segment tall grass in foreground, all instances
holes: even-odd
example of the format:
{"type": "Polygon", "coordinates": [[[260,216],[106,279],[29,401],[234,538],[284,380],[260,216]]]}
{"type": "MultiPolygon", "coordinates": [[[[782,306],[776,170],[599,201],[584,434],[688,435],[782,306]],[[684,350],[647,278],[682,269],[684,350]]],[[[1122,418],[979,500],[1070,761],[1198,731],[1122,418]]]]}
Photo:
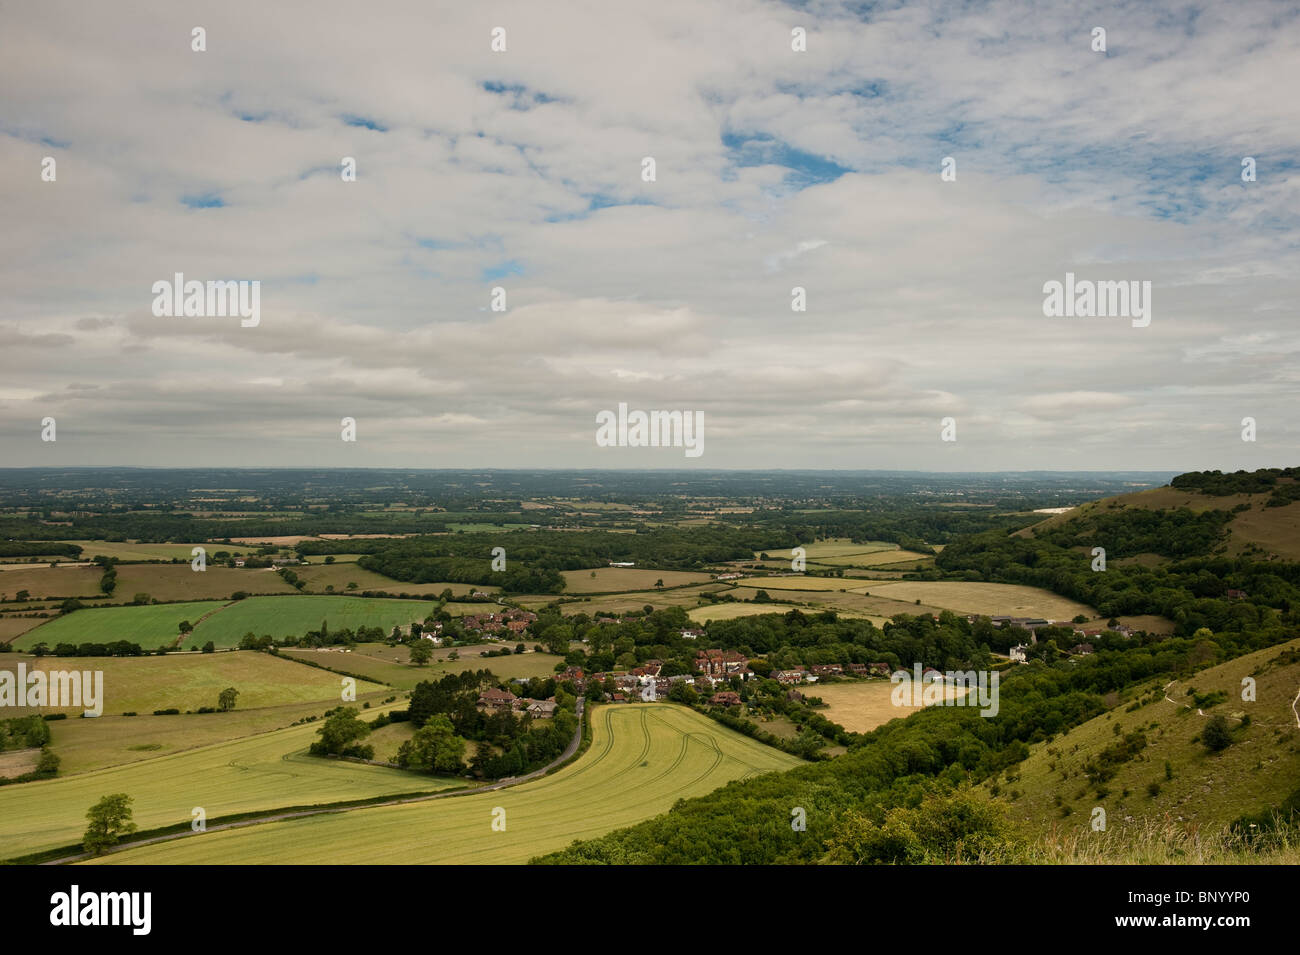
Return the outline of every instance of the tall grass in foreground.
{"type": "Polygon", "coordinates": [[[1239,864],[1300,865],[1300,831],[1278,818],[1276,825],[1251,831],[1226,826],[1211,829],[1154,821],[1108,829],[1102,832],[1072,830],[1065,832],[1049,831],[1036,840],[1007,845],[1004,850],[984,853],[975,862],[985,864],[1147,865],[1152,864],[1239,864]]]}

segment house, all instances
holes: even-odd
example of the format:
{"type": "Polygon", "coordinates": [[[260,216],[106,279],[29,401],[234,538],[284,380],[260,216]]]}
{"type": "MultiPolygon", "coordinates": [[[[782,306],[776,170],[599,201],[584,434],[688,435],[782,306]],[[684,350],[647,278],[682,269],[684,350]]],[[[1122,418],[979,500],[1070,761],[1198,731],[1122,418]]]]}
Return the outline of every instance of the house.
{"type": "Polygon", "coordinates": [[[868,669],[867,665],[858,663],[852,663],[848,664],[848,672],[855,676],[864,677],[868,675],[868,669]]]}
{"type": "Polygon", "coordinates": [[[1080,643],[1072,648],[1069,652],[1073,655],[1089,655],[1094,653],[1094,648],[1092,644],[1088,643],[1080,643]]]}
{"type": "Polygon", "coordinates": [[[680,632],[680,636],[684,639],[694,640],[706,635],[703,630],[689,629],[685,629],[680,632]]]}
{"type": "Polygon", "coordinates": [[[843,673],[841,665],[837,664],[826,664],[822,665],[810,665],[810,672],[820,677],[824,676],[839,675],[843,673]]]}
{"type": "Polygon", "coordinates": [[[801,668],[800,669],[772,671],[771,677],[784,685],[789,685],[803,683],[807,678],[807,673],[801,668]]]}
{"type": "Polygon", "coordinates": [[[245,558],[236,558],[234,562],[236,567],[244,567],[246,563],[245,558]]]}
{"type": "Polygon", "coordinates": [[[559,682],[572,681],[580,693],[584,689],[585,679],[583,668],[579,666],[568,666],[560,673],[556,675],[555,679],[559,682]]]}
{"type": "Polygon", "coordinates": [[[790,689],[786,695],[786,699],[791,702],[803,703],[806,702],[806,697],[796,689],[790,689]]]}
{"type": "Polygon", "coordinates": [[[709,705],[726,706],[740,705],[741,701],[739,694],[730,691],[718,692],[709,698],[709,705]]]}
{"type": "Polygon", "coordinates": [[[477,706],[480,711],[491,711],[498,712],[511,710],[518,699],[513,693],[495,688],[490,688],[482,693],[478,699],[477,706]]]}
{"type": "Polygon", "coordinates": [[[871,675],[888,678],[890,675],[890,669],[888,663],[879,662],[868,664],[871,675]]]}
{"type": "Polygon", "coordinates": [[[608,562],[610,567],[628,568],[635,566],[635,562],[612,562],[608,562]]]}
{"type": "Polygon", "coordinates": [[[1013,662],[1024,663],[1028,662],[1026,653],[1027,645],[1021,644],[1010,649],[1010,658],[1013,662]]]}
{"type": "Polygon", "coordinates": [[[1238,589],[1228,589],[1226,592],[1226,596],[1231,599],[1246,599],[1248,595],[1245,591],[1238,589]]]}
{"type": "Polygon", "coordinates": [[[696,671],[710,675],[724,675],[738,672],[746,668],[748,661],[744,655],[730,650],[711,649],[698,651],[696,655],[695,664],[696,671]]]}
{"type": "Polygon", "coordinates": [[[534,700],[529,703],[527,710],[528,714],[534,718],[553,718],[558,704],[553,700],[542,701],[534,700]]]}

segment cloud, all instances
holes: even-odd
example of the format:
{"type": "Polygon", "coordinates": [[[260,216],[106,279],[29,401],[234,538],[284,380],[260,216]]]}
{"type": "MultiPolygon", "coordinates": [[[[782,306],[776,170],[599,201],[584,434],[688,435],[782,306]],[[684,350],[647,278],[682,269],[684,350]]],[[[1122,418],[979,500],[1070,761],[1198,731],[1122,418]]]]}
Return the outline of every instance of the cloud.
{"type": "Polygon", "coordinates": [[[508,52],[492,54],[485,20],[470,8],[448,9],[434,27],[414,1],[358,21],[342,4],[203,4],[183,10],[101,9],[58,2],[8,11],[0,81],[6,91],[0,194],[9,227],[0,237],[0,435],[12,464],[619,466],[594,446],[594,412],[617,405],[704,410],[710,435],[700,466],[917,468],[1240,467],[1281,464],[1298,437],[1292,418],[1299,237],[1296,147],[1300,14],[1256,1],[1221,10],[1164,3],[1102,4],[1084,25],[1070,9],[897,4],[870,10],[826,0],[798,8],[741,0],[711,11],[684,0],[647,6],[499,3],[492,16],[508,30],[508,52]],[[1145,330],[1107,319],[1044,320],[1041,286],[1064,275],[1152,281],[1155,317],[1145,330]],[[179,271],[189,278],[260,280],[263,321],[153,318],[150,285],[179,271]],[[30,423],[57,413],[59,447],[41,446],[30,423]],[[1259,442],[1242,444],[1236,424],[1248,413],[1261,421],[1259,442]],[[208,52],[191,53],[188,32],[198,22],[208,30],[208,52]],[[342,416],[359,419],[357,445],[337,440],[342,416]],[[938,441],[940,417],[958,417],[958,442],[938,441]],[[1108,52],[1090,50],[1092,24],[1107,26],[1108,52]],[[790,50],[791,26],[808,28],[808,52],[790,50]],[[507,288],[509,310],[491,311],[491,286],[507,288]],[[790,311],[793,286],[807,289],[808,311],[790,311]],[[1257,182],[1240,180],[1243,156],[1257,159],[1257,182]],[[957,159],[957,181],[939,179],[942,157],[957,159]],[[58,159],[55,183],[38,175],[45,155],[58,159]],[[357,159],[357,181],[340,179],[342,157],[357,159]],[[642,157],[656,158],[657,181],[641,180],[642,157]]]}

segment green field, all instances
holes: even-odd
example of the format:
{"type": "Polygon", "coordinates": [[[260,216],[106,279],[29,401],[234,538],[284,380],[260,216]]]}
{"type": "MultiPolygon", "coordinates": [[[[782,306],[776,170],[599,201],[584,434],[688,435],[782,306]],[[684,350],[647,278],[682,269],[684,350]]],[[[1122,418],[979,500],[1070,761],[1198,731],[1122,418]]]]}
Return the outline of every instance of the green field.
{"type": "MultiPolygon", "coordinates": [[[[45,781],[0,787],[0,859],[80,842],[86,826],[85,811],[105,794],[123,792],[133,797],[134,821],[144,830],[189,821],[193,807],[202,807],[210,819],[218,815],[299,805],[367,798],[386,794],[438,790],[461,782],[362,764],[311,757],[304,750],[316,737],[317,722],[107,769],[45,781]]],[[[223,719],[217,716],[153,718],[178,720],[223,719]]]]}
{"type": "MultiPolygon", "coordinates": [[[[245,651],[230,653],[204,654],[171,654],[162,657],[73,659],[46,657],[39,659],[17,653],[0,656],[0,669],[16,670],[19,661],[25,663],[29,673],[35,670],[90,669],[104,673],[104,715],[117,715],[129,711],[148,715],[159,709],[176,708],[183,711],[216,706],[218,694],[228,686],[238,689],[237,710],[319,701],[335,705],[342,699],[340,678],[324,671],[307,667],[264,653],[245,651]]],[[[357,683],[357,694],[385,689],[377,684],[357,683]]],[[[67,708],[62,711],[79,716],[81,708],[67,708]]],[[[13,715],[23,715],[28,710],[16,708],[13,715]]],[[[48,707],[41,712],[58,712],[60,708],[48,707]]]]}
{"type": "Polygon", "coordinates": [[[236,602],[204,621],[187,641],[202,644],[210,640],[217,646],[237,646],[248,631],[260,636],[268,634],[277,639],[301,635],[310,630],[319,629],[324,620],[332,630],[364,626],[379,626],[387,632],[395,625],[404,627],[415,621],[421,621],[436,609],[436,604],[428,601],[332,596],[299,595],[255,597],[236,602]]]}
{"type": "MultiPolygon", "coordinates": [[[[43,641],[52,649],[59,643],[103,643],[122,640],[137,643],[143,648],[151,650],[163,645],[172,645],[180,635],[178,624],[186,620],[193,624],[206,613],[222,608],[223,601],[198,601],[184,603],[85,609],[55,618],[21,635],[12,642],[16,650],[28,649],[43,641]]],[[[186,639],[186,646],[193,642],[192,635],[186,639]]]]}
{"type": "Polygon", "coordinates": [[[598,707],[592,714],[593,741],[588,753],[553,775],[496,792],[264,824],[243,829],[210,833],[108,855],[99,861],[118,864],[340,864],[352,862],[512,864],[666,812],[679,799],[702,795],[735,779],[792,768],[799,760],[732,732],[688,709],[665,704],[598,707]],[[493,809],[505,809],[506,831],[492,830],[493,809]]]}
{"type": "Polygon", "coordinates": [[[479,654],[483,649],[500,649],[501,643],[458,648],[459,660],[448,661],[449,650],[436,650],[432,661],[424,667],[409,664],[409,651],[405,646],[389,647],[383,644],[357,644],[352,652],[330,649],[289,648],[281,651],[283,656],[315,663],[320,666],[383,682],[400,689],[411,689],[419,682],[439,679],[449,673],[458,673],[468,669],[478,670],[487,669],[500,679],[553,676],[555,664],[562,662],[562,657],[546,653],[531,652],[501,657],[482,658],[479,654]]]}
{"type": "Polygon", "coordinates": [[[192,548],[202,546],[210,558],[218,551],[240,554],[252,553],[254,549],[247,546],[233,544],[196,542],[188,544],[167,543],[116,542],[97,540],[75,540],[67,542],[83,547],[82,559],[91,559],[97,556],[113,557],[123,561],[141,561],[183,559],[187,564],[192,558],[192,548]]]}

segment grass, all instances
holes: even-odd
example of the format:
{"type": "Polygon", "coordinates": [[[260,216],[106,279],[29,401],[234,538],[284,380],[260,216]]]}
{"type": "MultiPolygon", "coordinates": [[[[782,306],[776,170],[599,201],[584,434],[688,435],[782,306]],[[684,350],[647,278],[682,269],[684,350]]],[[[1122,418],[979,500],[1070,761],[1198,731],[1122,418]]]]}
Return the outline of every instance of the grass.
{"type": "Polygon", "coordinates": [[[45,598],[90,597],[102,596],[99,585],[103,572],[100,568],[78,564],[61,564],[54,567],[43,566],[0,567],[0,596],[13,600],[20,591],[27,590],[33,602],[45,598]]]}
{"type": "Polygon", "coordinates": [[[201,645],[210,640],[217,646],[236,646],[248,631],[260,636],[267,634],[278,639],[290,636],[299,636],[310,630],[319,629],[323,620],[334,631],[361,626],[378,626],[388,633],[395,625],[404,627],[415,621],[421,621],[435,609],[435,603],[427,601],[331,596],[288,596],[254,597],[233,603],[198,626],[187,642],[201,645]]]}
{"type": "Polygon", "coordinates": [[[1010,584],[946,581],[890,581],[874,582],[865,588],[874,596],[903,601],[921,600],[922,604],[935,606],[961,613],[1039,617],[1051,620],[1069,620],[1080,614],[1092,618],[1096,612],[1086,605],[1038,588],[1010,584]]]}
{"type": "MultiPolygon", "coordinates": [[[[87,669],[104,672],[104,714],[138,713],[149,714],[158,709],[196,710],[203,706],[216,706],[219,691],[234,686],[239,692],[236,708],[247,709],[317,701],[340,701],[340,680],[327,672],[306,667],[264,653],[242,652],[207,654],[174,654],[136,658],[34,658],[13,653],[0,657],[0,669],[16,670],[19,661],[24,662],[29,673],[35,670],[87,669]]],[[[358,694],[383,689],[380,685],[358,683],[358,694]]],[[[79,716],[80,708],[68,708],[62,711],[79,716]]],[[[16,710],[14,715],[21,715],[27,710],[16,710]]],[[[60,711],[48,707],[43,712],[60,711]]]]}
{"type": "Polygon", "coordinates": [[[778,590],[821,591],[835,591],[863,586],[861,584],[834,577],[811,577],[799,575],[777,577],[748,577],[739,582],[742,586],[766,590],[770,592],[778,590]]]}
{"type": "Polygon", "coordinates": [[[888,550],[876,551],[865,554],[848,555],[825,558],[819,558],[815,563],[835,566],[852,567],[874,567],[887,566],[896,564],[908,568],[914,567],[919,564],[933,564],[933,556],[903,549],[893,548],[888,550]]]}
{"type": "Polygon", "coordinates": [[[679,799],[702,795],[732,780],[797,766],[797,759],[736,734],[687,709],[664,704],[597,707],[592,713],[592,746],[582,757],[550,776],[500,791],[401,806],[364,809],[339,815],[325,815],[191,837],[105,856],[101,861],[113,864],[343,864],[351,862],[516,864],[563,847],[576,839],[589,839],[665,812],[679,799]],[[506,831],[492,830],[494,808],[505,810],[506,831]]]}
{"type": "Polygon", "coordinates": [[[1035,744],[1028,758],[996,781],[999,799],[1007,804],[1012,820],[1031,833],[1088,831],[1093,808],[1105,808],[1110,824],[1160,822],[1207,829],[1226,824],[1241,815],[1277,805],[1300,785],[1300,732],[1291,705],[1300,682],[1300,663],[1268,664],[1289,648],[1300,648],[1300,640],[1288,644],[1252,653],[1179,680],[1166,690],[1167,679],[1152,682],[1138,698],[1151,701],[1128,713],[1129,699],[1049,743],[1035,744]],[[1104,750],[1135,731],[1143,732],[1147,746],[1116,766],[1113,778],[1094,785],[1085,774],[1085,766],[1104,750]],[[1234,743],[1213,755],[1196,739],[1211,715],[1224,715],[1233,728],[1234,743]],[[1187,693],[1189,686],[1202,694],[1221,690],[1228,699],[1198,715],[1187,693]],[[1242,679],[1249,676],[1256,680],[1256,702],[1241,701],[1242,679]],[[1242,726],[1241,717],[1250,715],[1251,723],[1242,726]]]}
{"type": "MultiPolygon", "coordinates": [[[[830,558],[838,558],[854,555],[864,555],[879,552],[898,550],[898,546],[892,542],[878,541],[855,543],[846,538],[834,538],[803,545],[807,559],[821,561],[830,558]]],[[[790,548],[765,551],[769,557],[777,560],[791,557],[790,548]]],[[[760,557],[763,551],[757,551],[754,555],[756,559],[760,557]]]]}
{"type": "Polygon", "coordinates": [[[225,544],[196,542],[191,544],[165,543],[115,542],[98,540],[77,540],[67,542],[83,547],[82,558],[89,559],[98,556],[110,557],[125,561],[139,561],[183,559],[187,564],[192,558],[192,549],[197,546],[203,546],[209,556],[221,550],[233,554],[251,553],[253,549],[245,546],[225,544]]]}
{"type": "MultiPolygon", "coordinates": [[[[60,777],[131,763],[159,755],[172,754],[281,729],[305,717],[319,717],[335,704],[332,700],[250,709],[239,709],[223,714],[122,717],[118,715],[107,715],[97,719],[69,719],[51,723],[52,750],[60,757],[60,777]]],[[[372,706],[395,693],[387,688],[382,692],[370,694],[372,706]]]]}
{"type": "Polygon", "coordinates": [[[18,636],[46,621],[41,618],[14,616],[0,616],[0,644],[9,642],[18,636]]]}
{"type": "Polygon", "coordinates": [[[708,583],[711,579],[710,575],[701,573],[630,568],[600,567],[565,572],[565,593],[575,595],[653,590],[657,582],[662,580],[665,588],[669,588],[692,584],[708,583]]]}
{"type": "Polygon", "coordinates": [[[336,593],[346,593],[349,583],[357,583],[357,590],[383,591],[392,593],[427,594],[439,594],[450,588],[454,596],[466,596],[472,591],[494,593],[499,589],[489,586],[442,582],[414,583],[400,581],[360,567],[350,562],[324,564],[321,557],[313,557],[311,566],[292,568],[298,577],[305,581],[308,591],[321,592],[331,585],[336,593]]]}
{"type": "Polygon", "coordinates": [[[188,563],[155,565],[147,564],[119,565],[117,583],[113,598],[116,602],[129,602],[136,593],[146,593],[158,600],[228,599],[234,592],[241,591],[252,594],[292,594],[295,590],[279,575],[267,569],[251,569],[217,566],[209,562],[205,571],[195,572],[188,563]]]}
{"type": "Polygon", "coordinates": [[[382,681],[402,690],[412,689],[419,682],[439,679],[448,673],[458,673],[468,669],[488,669],[502,679],[524,678],[554,675],[554,665],[564,658],[552,654],[531,652],[503,657],[485,658],[478,656],[482,649],[498,649],[500,644],[459,648],[459,661],[446,660],[450,650],[438,650],[430,664],[422,667],[409,663],[409,652],[404,646],[390,647],[383,644],[357,644],[351,654],[333,650],[291,649],[280,651],[284,656],[382,681]]]}
{"type": "MultiPolygon", "coordinates": [[[[860,681],[807,686],[800,689],[808,696],[819,697],[827,704],[827,708],[818,710],[820,714],[852,732],[866,733],[895,718],[905,717],[921,707],[894,704],[891,693],[897,686],[886,680],[873,679],[860,681]]],[[[945,687],[945,698],[955,699],[955,687],[945,687]]]]}
{"type": "Polygon", "coordinates": [[[40,747],[0,752],[0,778],[14,778],[34,770],[38,763],[41,753],[40,747]]]}
{"type": "MultiPolygon", "coordinates": [[[[267,810],[285,806],[369,798],[391,793],[438,790],[459,782],[362,764],[311,757],[304,750],[316,737],[317,724],[308,724],[107,769],[49,780],[0,788],[0,860],[79,842],[86,828],[85,811],[106,793],[124,792],[133,797],[134,820],[141,830],[188,822],[193,808],[202,807],[209,818],[231,813],[267,810]]],[[[220,720],[220,714],[203,718],[220,720]]]]}
{"type": "MultiPolygon", "coordinates": [[[[13,643],[14,649],[28,649],[43,641],[52,649],[59,643],[103,643],[122,640],[137,643],[145,649],[155,649],[160,646],[173,644],[179,636],[178,623],[187,620],[194,625],[204,614],[223,607],[222,601],[202,601],[171,604],[86,609],[54,618],[18,637],[13,643]]],[[[186,638],[186,646],[193,642],[193,634],[186,638]]]]}
{"type": "MultiPolygon", "coordinates": [[[[687,611],[688,615],[693,622],[703,624],[712,621],[724,621],[742,617],[773,613],[784,614],[795,608],[789,606],[759,603],[724,602],[695,608],[687,611]]],[[[878,623],[883,623],[886,618],[877,617],[851,610],[839,610],[840,616],[847,618],[860,617],[872,619],[878,623]]],[[[816,612],[816,608],[799,608],[803,612],[816,612]]]]}

